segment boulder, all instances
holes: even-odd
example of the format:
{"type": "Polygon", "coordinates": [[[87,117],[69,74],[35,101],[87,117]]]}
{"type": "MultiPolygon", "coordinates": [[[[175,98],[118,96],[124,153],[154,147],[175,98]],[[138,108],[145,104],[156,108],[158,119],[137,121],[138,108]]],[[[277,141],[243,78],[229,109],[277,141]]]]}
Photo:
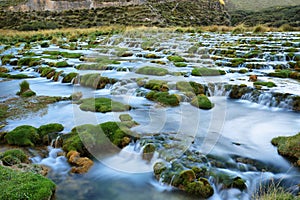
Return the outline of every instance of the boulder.
{"type": "Polygon", "coordinates": [[[73,165],[71,172],[75,173],[79,173],[80,174],[85,173],[90,169],[93,164],[93,161],[90,159],[86,157],[80,157],[80,153],[76,151],[71,151],[67,153],[68,162],[73,165]]]}

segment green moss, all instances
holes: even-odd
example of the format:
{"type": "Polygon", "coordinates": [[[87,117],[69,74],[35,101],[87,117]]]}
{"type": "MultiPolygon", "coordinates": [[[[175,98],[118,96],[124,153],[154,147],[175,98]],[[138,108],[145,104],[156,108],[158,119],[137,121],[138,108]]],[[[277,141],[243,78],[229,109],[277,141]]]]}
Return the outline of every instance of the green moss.
{"type": "Polygon", "coordinates": [[[1,181],[0,186],[0,190],[2,191],[0,195],[0,199],[21,200],[19,199],[42,200],[50,199],[54,192],[55,188],[55,184],[50,180],[40,175],[30,172],[22,172],[13,170],[6,167],[0,166],[0,179],[1,181]]]}
{"type": "Polygon", "coordinates": [[[150,75],[163,76],[169,73],[167,69],[162,68],[158,68],[149,66],[144,66],[146,67],[142,67],[136,70],[136,73],[141,74],[150,75]]]}
{"type": "Polygon", "coordinates": [[[242,57],[246,58],[255,58],[262,54],[262,51],[260,50],[253,50],[247,53],[242,57]]]}
{"type": "Polygon", "coordinates": [[[203,67],[204,68],[195,68],[193,69],[191,74],[195,76],[213,76],[224,75],[227,73],[223,70],[220,70],[207,68],[203,67]]]}
{"type": "Polygon", "coordinates": [[[49,74],[55,71],[56,70],[50,67],[39,67],[38,70],[39,74],[40,72],[41,77],[45,77],[49,74]]]}
{"type": "Polygon", "coordinates": [[[27,66],[31,67],[32,66],[36,66],[40,64],[41,62],[40,63],[41,59],[39,58],[28,57],[24,57],[20,59],[19,59],[17,64],[19,65],[17,66],[27,66]]]}
{"type": "Polygon", "coordinates": [[[259,81],[253,83],[256,87],[258,85],[270,87],[274,87],[278,86],[274,83],[270,81],[268,82],[257,82],[259,81]]]}
{"type": "Polygon", "coordinates": [[[176,63],[177,62],[186,62],[186,61],[183,57],[175,55],[173,56],[168,56],[167,58],[168,60],[176,63]]]}
{"type": "Polygon", "coordinates": [[[148,53],[143,56],[146,58],[153,59],[157,59],[162,57],[160,56],[159,56],[153,53],[148,53]]]}
{"type": "Polygon", "coordinates": [[[31,97],[36,95],[37,94],[33,91],[29,90],[30,91],[26,91],[19,96],[27,98],[25,97],[31,97]]]}
{"type": "Polygon", "coordinates": [[[173,64],[177,67],[186,67],[188,65],[186,63],[182,62],[176,62],[173,64]]]}
{"type": "Polygon", "coordinates": [[[212,187],[209,183],[207,179],[203,178],[201,178],[197,181],[196,181],[189,183],[186,185],[185,189],[187,192],[188,193],[194,196],[200,197],[203,198],[208,198],[214,194],[214,191],[212,187]]]}
{"type": "Polygon", "coordinates": [[[4,104],[0,104],[0,121],[6,119],[7,118],[9,114],[8,109],[9,109],[8,105],[4,104]]]}
{"type": "Polygon", "coordinates": [[[231,60],[230,60],[232,68],[233,67],[237,67],[245,62],[247,60],[244,58],[235,58],[231,60]]]}
{"type": "Polygon", "coordinates": [[[27,161],[27,157],[25,153],[22,150],[18,149],[11,149],[4,152],[5,153],[0,154],[0,160],[2,160],[4,164],[9,166],[21,163],[27,161]]]}
{"type": "Polygon", "coordinates": [[[128,114],[121,114],[119,117],[119,118],[122,122],[127,121],[132,121],[132,117],[128,114]]]}
{"type": "Polygon", "coordinates": [[[79,101],[83,104],[80,105],[80,109],[85,111],[100,112],[104,113],[109,112],[116,111],[114,112],[122,111],[126,111],[131,109],[132,108],[128,105],[123,104],[119,102],[113,101],[111,99],[105,98],[86,98],[88,99],[83,99],[79,101]]]}
{"type": "Polygon", "coordinates": [[[55,65],[54,66],[58,68],[61,68],[70,66],[67,61],[62,61],[55,63],[55,65]]]}
{"type": "Polygon", "coordinates": [[[25,74],[16,74],[10,75],[12,74],[2,73],[0,71],[0,76],[1,78],[16,79],[21,79],[34,78],[31,76],[29,76],[25,74]]]}
{"type": "Polygon", "coordinates": [[[78,73],[72,72],[70,73],[65,76],[64,77],[62,81],[62,83],[71,83],[73,79],[77,77],[78,75],[78,73]]]}
{"type": "Polygon", "coordinates": [[[180,102],[179,101],[178,97],[174,94],[170,94],[167,92],[162,92],[150,91],[146,96],[147,99],[158,102],[165,106],[178,106],[180,102]]]}
{"type": "Polygon", "coordinates": [[[48,124],[40,126],[37,130],[39,135],[41,136],[39,137],[42,137],[48,134],[55,133],[57,133],[63,131],[64,128],[62,124],[56,123],[50,123],[52,124],[48,124]]]}
{"type": "Polygon", "coordinates": [[[14,55],[10,54],[5,55],[1,56],[2,65],[5,65],[9,63],[12,58],[14,58],[14,55]]]}
{"type": "Polygon", "coordinates": [[[152,159],[153,156],[156,149],[155,145],[150,143],[148,144],[146,144],[143,149],[143,158],[144,160],[148,160],[148,161],[152,159]]]}
{"type": "Polygon", "coordinates": [[[298,166],[300,166],[300,145],[299,147],[300,139],[300,133],[297,134],[297,135],[286,137],[282,137],[284,136],[273,138],[272,141],[271,141],[273,145],[277,146],[279,154],[280,154],[287,157],[297,161],[298,166]]]}
{"type": "Polygon", "coordinates": [[[208,97],[203,94],[202,95],[198,95],[192,99],[191,104],[192,105],[201,109],[209,109],[213,108],[214,104],[208,99],[208,97]]]}
{"type": "Polygon", "coordinates": [[[181,91],[184,92],[191,92],[195,95],[201,94],[205,94],[207,89],[206,88],[204,85],[194,82],[190,81],[191,82],[180,81],[176,83],[176,88],[181,91]]]}
{"type": "Polygon", "coordinates": [[[53,51],[43,51],[43,54],[47,54],[53,56],[57,56],[55,57],[60,56],[67,58],[79,58],[83,55],[80,53],[71,53],[67,52],[53,51]]]}
{"type": "Polygon", "coordinates": [[[22,125],[24,126],[20,126],[7,133],[4,138],[5,138],[8,144],[22,146],[34,146],[39,140],[39,136],[36,128],[28,125],[22,125]]]}
{"type": "Polygon", "coordinates": [[[166,81],[158,80],[150,80],[143,86],[146,88],[152,90],[160,91],[165,92],[169,90],[168,86],[166,81]]]}
{"type": "Polygon", "coordinates": [[[107,70],[108,68],[108,66],[106,65],[102,66],[104,65],[96,64],[81,64],[77,66],[76,69],[81,70],[107,70]]]}
{"type": "Polygon", "coordinates": [[[114,79],[110,79],[106,77],[103,77],[99,74],[86,74],[80,77],[80,85],[88,87],[91,87],[95,89],[100,89],[104,88],[107,84],[111,84],[115,83],[115,81],[114,79]]]}
{"type": "Polygon", "coordinates": [[[157,162],[153,167],[154,174],[159,177],[157,178],[159,179],[161,174],[167,169],[167,165],[166,167],[165,163],[161,162],[157,162]]]}

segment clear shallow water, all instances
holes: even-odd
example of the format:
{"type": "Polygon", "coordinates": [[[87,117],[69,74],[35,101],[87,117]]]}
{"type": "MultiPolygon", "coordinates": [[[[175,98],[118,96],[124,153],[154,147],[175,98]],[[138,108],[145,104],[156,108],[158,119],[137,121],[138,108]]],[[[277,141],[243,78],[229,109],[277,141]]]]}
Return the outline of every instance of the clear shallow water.
{"type": "MultiPolygon", "coordinates": [[[[182,139],[180,144],[183,148],[174,153],[179,157],[188,149],[194,149],[199,150],[206,155],[212,155],[232,164],[239,166],[238,168],[217,168],[216,170],[244,178],[248,189],[242,192],[236,189],[224,189],[213,180],[209,179],[214,187],[215,193],[210,200],[229,199],[250,199],[252,194],[260,183],[272,179],[280,180],[288,186],[295,185],[300,182],[299,169],[293,168],[287,160],[277,154],[277,150],[270,142],[272,138],[281,135],[287,136],[296,134],[300,129],[299,113],[289,111],[285,108],[271,107],[253,103],[247,100],[229,100],[224,94],[217,96],[223,91],[215,91],[210,98],[216,106],[210,111],[196,109],[186,102],[181,103],[179,107],[165,108],[142,97],[137,97],[137,84],[128,79],[146,77],[129,71],[120,73],[115,70],[99,71],[90,70],[78,71],[74,68],[62,68],[66,72],[76,71],[81,74],[92,73],[99,73],[104,76],[125,80],[124,84],[120,82],[100,90],[94,90],[70,84],[63,84],[42,78],[28,79],[32,90],[39,95],[62,96],[68,97],[74,92],[82,92],[84,97],[109,97],[132,106],[132,110],[120,113],[100,113],[84,112],[80,110],[78,105],[71,104],[71,101],[61,102],[50,105],[46,111],[39,115],[34,115],[14,120],[8,120],[8,125],[4,128],[9,131],[20,125],[26,124],[38,127],[43,124],[55,122],[63,124],[65,128],[64,133],[68,132],[75,126],[83,124],[97,124],[109,121],[118,121],[119,115],[127,112],[141,125],[132,129],[142,134],[155,133],[177,133],[173,136],[182,139]],[[237,158],[249,158],[263,163],[269,170],[253,170],[247,163],[237,162],[237,158]]],[[[116,154],[101,157],[100,161],[95,160],[95,164],[87,174],[82,175],[68,174],[70,167],[64,158],[56,155],[59,149],[49,148],[50,152],[47,158],[33,158],[36,163],[45,164],[53,168],[48,176],[57,183],[56,199],[118,199],[122,200],[133,199],[161,199],[182,200],[196,199],[167,185],[163,185],[154,179],[152,171],[152,166],[158,158],[157,154],[149,164],[141,159],[141,148],[136,144],[132,144],[116,154]]],[[[192,36],[188,34],[182,35],[173,33],[167,36],[161,35],[149,36],[149,38],[157,37],[162,41],[159,45],[188,57],[187,49],[193,44],[200,42],[207,45],[207,47],[201,47],[198,53],[189,59],[188,67],[183,69],[175,68],[172,63],[162,66],[150,63],[148,59],[138,57],[124,58],[120,67],[131,68],[135,69],[147,65],[164,67],[172,72],[184,71],[189,72],[193,69],[189,66],[212,66],[212,59],[201,59],[202,55],[208,55],[208,47],[213,47],[225,42],[234,43],[240,38],[250,42],[253,38],[249,36],[241,37],[228,34],[217,34],[209,33],[204,36],[192,36]]],[[[195,81],[199,83],[227,83],[253,85],[248,80],[248,74],[229,73],[223,76],[201,77],[188,76],[188,77],[168,75],[160,77],[154,76],[146,76],[150,79],[156,79],[168,81],[173,86],[178,81],[195,81]]],[[[267,69],[253,70],[261,75],[260,79],[266,81],[271,79],[279,86],[269,91],[288,92],[294,94],[299,94],[299,82],[294,80],[263,77],[271,68],[271,64],[267,69]]],[[[20,80],[14,80],[0,83],[1,93],[1,100],[15,96],[20,80]]],[[[293,38],[292,36],[274,32],[274,37],[278,37],[283,41],[293,38]]],[[[100,53],[95,49],[87,51],[77,51],[89,55],[100,55],[100,53]]],[[[134,38],[126,38],[119,46],[128,47],[134,38]]],[[[142,51],[138,45],[131,49],[134,53],[147,53],[150,51],[142,51]]],[[[115,36],[106,46],[113,48],[113,40],[121,36],[115,36]]],[[[76,65],[81,62],[73,59],[69,62],[76,65]]],[[[50,50],[62,50],[55,46],[51,46],[50,50]]],[[[110,50],[106,55],[111,56],[114,50],[110,50]]],[[[27,74],[37,75],[30,69],[27,74]]],[[[36,47],[36,51],[41,53],[43,49],[36,47]]],[[[240,48],[240,52],[246,52],[248,47],[244,49],[240,48]]],[[[266,37],[253,37],[258,40],[266,37]]],[[[166,56],[160,60],[167,61],[166,56]]],[[[10,52],[17,53],[15,48],[10,52]]],[[[276,42],[272,46],[277,45],[281,42],[276,42]]],[[[141,42],[141,37],[135,40],[141,42]]],[[[225,66],[225,70],[231,69],[225,66]]],[[[287,62],[281,60],[277,62],[287,62]]],[[[163,55],[161,52],[156,54],[163,55]]]]}

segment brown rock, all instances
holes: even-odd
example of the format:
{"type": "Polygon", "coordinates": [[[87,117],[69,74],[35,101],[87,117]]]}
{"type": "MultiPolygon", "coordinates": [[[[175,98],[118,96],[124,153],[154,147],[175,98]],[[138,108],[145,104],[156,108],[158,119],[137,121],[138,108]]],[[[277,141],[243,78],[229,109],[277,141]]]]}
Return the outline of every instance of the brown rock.
{"type": "Polygon", "coordinates": [[[249,80],[247,81],[256,82],[257,80],[257,75],[250,75],[249,80]]]}
{"type": "Polygon", "coordinates": [[[78,174],[86,173],[90,168],[93,164],[93,161],[90,159],[86,157],[80,157],[80,153],[76,151],[71,151],[67,153],[68,162],[73,165],[72,169],[71,170],[72,173],[80,173],[78,174]]]}

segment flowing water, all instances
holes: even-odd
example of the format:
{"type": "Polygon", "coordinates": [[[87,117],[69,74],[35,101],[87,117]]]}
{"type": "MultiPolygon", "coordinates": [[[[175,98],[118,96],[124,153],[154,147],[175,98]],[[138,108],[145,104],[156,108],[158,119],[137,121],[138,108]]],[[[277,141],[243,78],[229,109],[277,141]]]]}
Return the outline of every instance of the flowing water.
{"type": "MultiPolygon", "coordinates": [[[[256,45],[267,53],[261,58],[253,58],[263,67],[244,74],[234,73],[228,73],[223,76],[204,77],[167,75],[162,77],[146,75],[150,79],[166,80],[171,88],[170,93],[179,93],[172,85],[181,80],[190,81],[211,85],[209,92],[210,99],[216,106],[210,110],[201,110],[192,106],[187,102],[182,102],[176,107],[162,107],[144,97],[143,93],[149,90],[139,87],[134,80],[146,76],[134,73],[135,69],[147,65],[159,66],[138,55],[151,52],[163,56],[162,61],[168,62],[164,53],[140,49],[142,38],[124,37],[119,44],[113,43],[123,35],[117,35],[105,39],[104,47],[112,49],[117,46],[127,48],[135,54],[130,58],[117,58],[122,61],[120,65],[113,65],[113,70],[99,71],[84,70],[79,71],[74,68],[61,68],[66,72],[75,71],[81,74],[92,73],[99,73],[103,76],[119,79],[117,83],[100,90],[95,90],[71,84],[65,84],[40,77],[28,79],[31,89],[39,95],[60,96],[68,96],[75,92],[81,91],[84,97],[109,97],[115,100],[131,105],[134,109],[127,112],[96,113],[80,111],[79,106],[69,101],[59,102],[48,106],[47,112],[18,119],[8,120],[5,129],[10,130],[20,125],[26,124],[38,127],[43,124],[56,122],[63,124],[65,128],[64,133],[68,133],[73,127],[83,124],[97,124],[109,121],[119,121],[119,114],[129,113],[140,125],[131,129],[141,134],[158,133],[173,133],[174,137],[181,139],[180,148],[171,153],[178,157],[182,156],[186,150],[197,150],[208,156],[212,156],[233,167],[214,167],[215,170],[238,176],[246,180],[247,189],[243,191],[236,189],[224,189],[212,177],[210,181],[213,185],[215,192],[210,200],[225,199],[250,199],[260,185],[266,181],[275,179],[294,192],[298,191],[297,185],[300,181],[300,170],[294,167],[284,158],[277,153],[277,149],[270,142],[272,138],[279,136],[289,136],[298,133],[300,129],[300,123],[299,112],[292,111],[291,103],[288,99],[278,103],[272,96],[274,92],[288,93],[292,95],[300,95],[300,88],[299,81],[290,79],[272,78],[263,75],[272,70],[274,66],[279,65],[288,67],[284,50],[280,44],[289,41],[299,47],[299,33],[269,33],[262,36],[221,34],[210,33],[200,34],[156,33],[148,36],[156,41],[154,45],[155,49],[164,48],[188,58],[189,62],[187,68],[175,68],[171,62],[163,67],[172,72],[189,72],[196,66],[212,66],[228,70],[232,68],[224,64],[231,58],[223,57],[217,61],[222,64],[214,65],[215,61],[209,58],[201,59],[207,55],[218,56],[218,50],[236,48],[241,55],[251,49],[250,41],[266,40],[266,38],[277,38],[270,42],[256,45]],[[275,82],[277,87],[265,91],[256,99],[248,93],[238,100],[228,99],[228,93],[223,86],[228,83],[252,85],[247,76],[253,73],[261,75],[261,79],[275,82]],[[196,52],[190,53],[186,50],[198,43],[203,43],[196,52]],[[244,162],[243,158],[260,163],[264,167],[259,167],[252,163],[244,162]],[[269,50],[280,45],[280,50],[276,53],[270,54],[269,50]],[[232,45],[238,41],[244,41],[244,47],[232,45]],[[126,71],[117,71],[118,68],[126,68],[126,71]]],[[[103,156],[100,160],[96,160],[89,172],[83,175],[69,174],[70,167],[65,158],[57,154],[63,150],[49,146],[49,156],[45,158],[36,157],[32,158],[33,162],[49,166],[51,170],[49,177],[57,183],[56,199],[156,199],[169,199],[173,200],[196,199],[170,186],[155,180],[152,170],[154,163],[164,157],[155,154],[150,163],[142,159],[142,146],[137,142],[129,145],[117,153],[103,156]]],[[[20,80],[0,81],[1,100],[16,96],[20,80]]],[[[98,49],[76,50],[87,56],[93,54],[98,56],[102,46],[98,49]]],[[[106,55],[116,59],[114,53],[109,51],[106,55]]],[[[25,72],[37,76],[31,69],[25,72]]],[[[72,63],[76,65],[81,62],[76,60],[72,63]]],[[[36,48],[36,52],[42,52],[40,48],[36,48]]],[[[13,70],[12,73],[20,73],[13,70]]],[[[250,59],[248,63],[253,64],[250,59]]]]}

